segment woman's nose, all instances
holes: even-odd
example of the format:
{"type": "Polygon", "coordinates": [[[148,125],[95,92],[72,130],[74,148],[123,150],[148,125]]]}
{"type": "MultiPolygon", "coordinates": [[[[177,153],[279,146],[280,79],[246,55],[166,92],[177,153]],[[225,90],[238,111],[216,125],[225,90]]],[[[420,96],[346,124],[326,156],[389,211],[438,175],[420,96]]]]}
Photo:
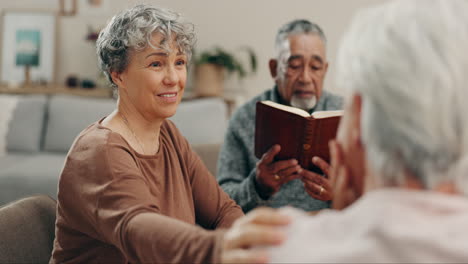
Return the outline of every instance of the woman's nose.
{"type": "Polygon", "coordinates": [[[176,70],[174,66],[170,66],[166,68],[166,72],[163,81],[163,83],[168,86],[173,86],[177,84],[178,80],[178,76],[176,70]]]}

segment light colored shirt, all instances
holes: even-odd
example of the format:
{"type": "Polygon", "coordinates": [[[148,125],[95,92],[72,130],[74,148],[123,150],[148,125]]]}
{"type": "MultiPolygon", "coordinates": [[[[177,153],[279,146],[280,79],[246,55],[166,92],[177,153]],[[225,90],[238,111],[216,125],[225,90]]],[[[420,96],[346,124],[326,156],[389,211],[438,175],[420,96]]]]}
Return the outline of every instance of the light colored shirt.
{"type": "Polygon", "coordinates": [[[293,222],[287,229],[287,241],[278,247],[270,249],[272,263],[396,263],[468,263],[468,199],[462,196],[445,194],[428,191],[414,191],[394,188],[377,190],[368,193],[354,204],[343,211],[335,211],[329,210],[322,212],[315,216],[310,216],[298,210],[286,207],[283,212],[293,216],[293,222]]]}

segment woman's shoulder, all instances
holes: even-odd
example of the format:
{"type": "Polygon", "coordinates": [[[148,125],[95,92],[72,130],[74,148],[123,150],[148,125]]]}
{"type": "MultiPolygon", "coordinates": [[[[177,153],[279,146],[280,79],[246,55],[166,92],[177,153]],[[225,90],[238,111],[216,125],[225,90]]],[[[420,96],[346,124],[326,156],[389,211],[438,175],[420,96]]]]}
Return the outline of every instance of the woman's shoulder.
{"type": "Polygon", "coordinates": [[[110,148],[115,146],[122,147],[126,149],[128,148],[128,143],[117,133],[108,128],[107,128],[98,123],[100,122],[95,122],[82,131],[77,137],[70,150],[70,153],[77,151],[81,152],[86,151],[91,154],[91,153],[95,154],[98,152],[103,152],[110,148]]]}
{"type": "Polygon", "coordinates": [[[166,120],[162,123],[160,132],[161,140],[162,144],[166,145],[167,148],[173,148],[173,150],[178,151],[176,152],[185,151],[188,147],[188,143],[186,139],[181,133],[174,123],[171,121],[166,119],[166,120]]]}
{"type": "Polygon", "coordinates": [[[128,144],[119,134],[103,126],[96,122],[91,125],[81,132],[78,136],[68,152],[61,178],[70,180],[72,179],[80,181],[94,182],[97,179],[92,175],[101,174],[100,180],[113,178],[117,171],[125,170],[129,168],[133,168],[137,161],[137,157],[128,144]]]}
{"type": "Polygon", "coordinates": [[[164,120],[161,126],[161,136],[166,137],[172,137],[170,138],[181,140],[179,139],[184,137],[183,136],[180,132],[178,128],[176,126],[171,120],[165,119],[167,120],[164,120]]]}

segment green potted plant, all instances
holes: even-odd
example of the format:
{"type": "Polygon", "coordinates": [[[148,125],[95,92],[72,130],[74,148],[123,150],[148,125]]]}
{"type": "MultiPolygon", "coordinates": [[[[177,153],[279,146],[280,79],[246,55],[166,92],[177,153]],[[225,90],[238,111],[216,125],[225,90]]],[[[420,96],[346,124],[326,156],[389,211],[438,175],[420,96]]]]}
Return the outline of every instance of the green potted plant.
{"type": "Polygon", "coordinates": [[[253,50],[248,47],[243,47],[239,50],[247,52],[248,58],[248,68],[235,55],[219,47],[215,47],[215,48],[201,52],[200,54],[195,54],[194,58],[195,70],[195,78],[194,93],[196,97],[222,96],[224,79],[226,74],[228,75],[235,74],[241,79],[247,76],[247,75],[255,73],[257,69],[257,58],[253,50]]]}

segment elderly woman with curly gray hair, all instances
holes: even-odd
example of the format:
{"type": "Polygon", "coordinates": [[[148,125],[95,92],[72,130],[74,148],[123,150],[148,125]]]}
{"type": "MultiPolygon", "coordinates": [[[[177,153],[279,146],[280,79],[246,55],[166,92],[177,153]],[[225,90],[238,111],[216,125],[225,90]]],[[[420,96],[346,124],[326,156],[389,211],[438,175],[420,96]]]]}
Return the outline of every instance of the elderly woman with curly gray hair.
{"type": "Polygon", "coordinates": [[[167,118],[174,115],[183,95],[194,39],[193,26],[172,11],[144,5],[139,5],[115,15],[97,39],[97,50],[100,66],[113,86],[119,90],[116,110],[89,126],[78,135],[68,154],[59,182],[56,235],[51,263],[87,263],[91,262],[114,263],[144,262],[149,263],[260,262],[268,261],[264,252],[249,253],[244,249],[280,243],[284,238],[281,232],[272,231],[272,226],[287,224],[288,218],[266,209],[257,210],[245,217],[237,204],[224,193],[187,141],[167,118]]]}

